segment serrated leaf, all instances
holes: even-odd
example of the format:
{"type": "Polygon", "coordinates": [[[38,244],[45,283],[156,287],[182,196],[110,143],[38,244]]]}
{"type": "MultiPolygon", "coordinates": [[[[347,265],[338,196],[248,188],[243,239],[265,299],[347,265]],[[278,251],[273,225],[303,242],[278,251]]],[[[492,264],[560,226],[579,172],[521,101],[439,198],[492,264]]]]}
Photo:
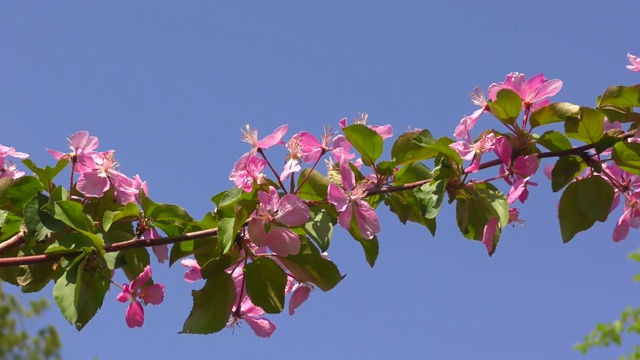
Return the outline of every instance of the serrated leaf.
{"type": "Polygon", "coordinates": [[[38,240],[43,240],[50,233],[61,230],[64,227],[64,223],[56,219],[49,213],[40,209],[48,203],[48,198],[44,195],[40,194],[33,197],[30,201],[25,204],[23,212],[24,216],[24,222],[28,232],[31,236],[38,240]]]}
{"type": "Polygon", "coordinates": [[[563,156],[559,157],[551,173],[552,178],[551,181],[552,191],[557,192],[573,181],[586,167],[586,166],[580,157],[573,155],[563,156]]]}
{"type": "Polygon", "coordinates": [[[14,179],[6,193],[6,199],[10,202],[12,211],[17,214],[21,214],[25,204],[33,197],[41,192],[43,188],[42,185],[38,179],[32,176],[24,176],[17,179],[14,179]]]}
{"type": "Polygon", "coordinates": [[[631,173],[636,174],[640,174],[640,144],[635,142],[623,142],[625,141],[616,143],[613,147],[612,158],[616,164],[622,169],[631,173]]]}
{"type": "Polygon", "coordinates": [[[564,191],[560,199],[558,210],[561,235],[564,243],[568,242],[578,233],[588,229],[594,224],[596,220],[589,216],[583,209],[580,198],[582,196],[580,183],[585,180],[583,179],[569,184],[564,191]]]}
{"type": "Polygon", "coordinates": [[[425,218],[421,213],[420,203],[413,192],[395,192],[388,195],[385,199],[385,204],[387,204],[392,212],[395,213],[399,220],[405,225],[408,220],[425,226],[434,237],[436,229],[436,220],[434,219],[425,218]]]}
{"type": "Polygon", "coordinates": [[[247,293],[254,304],[260,307],[267,313],[280,313],[284,309],[285,293],[285,289],[287,282],[287,275],[278,264],[268,257],[258,257],[252,262],[245,265],[243,269],[247,293]]]}
{"type": "Polygon", "coordinates": [[[343,128],[344,135],[349,142],[361,155],[364,165],[369,166],[373,165],[378,158],[382,155],[383,149],[383,139],[378,133],[362,124],[355,124],[343,128]]]}
{"type": "Polygon", "coordinates": [[[556,151],[567,150],[573,148],[568,138],[563,134],[554,130],[543,133],[537,141],[537,143],[543,146],[551,151],[556,151]]]}
{"type": "Polygon", "coordinates": [[[396,186],[415,182],[429,179],[433,177],[431,170],[426,166],[421,163],[417,162],[412,162],[414,163],[409,163],[399,169],[394,176],[394,185],[396,186]]]}
{"type": "Polygon", "coordinates": [[[438,214],[442,205],[446,191],[447,180],[443,179],[435,180],[435,179],[413,190],[419,203],[421,214],[424,218],[431,219],[435,218],[438,214]]]}
{"type": "MultiPolygon", "coordinates": [[[[105,296],[110,286],[111,270],[99,266],[91,271],[79,270],[76,289],[76,302],[77,318],[75,322],[76,327],[79,331],[89,322],[101,307],[105,296]]],[[[84,269],[86,260],[80,263],[79,269],[84,269]]]]}
{"type": "Polygon", "coordinates": [[[324,291],[329,291],[345,277],[340,273],[336,265],[331,261],[323,258],[317,248],[306,239],[301,238],[301,248],[298,254],[285,257],[277,257],[281,262],[295,277],[299,282],[308,282],[314,284],[324,291]]]}
{"type": "Polygon", "coordinates": [[[521,112],[522,106],[522,100],[516,92],[510,89],[502,89],[497,92],[496,100],[488,104],[492,114],[502,122],[509,125],[513,125],[521,112]]]}
{"type": "Polygon", "coordinates": [[[123,209],[118,211],[112,211],[108,210],[104,213],[102,226],[105,231],[108,231],[112,224],[117,221],[128,218],[139,218],[140,210],[135,203],[127,203],[123,209]]]}
{"type": "Polygon", "coordinates": [[[53,168],[47,165],[44,169],[39,167],[30,159],[26,159],[22,160],[22,163],[35,173],[38,178],[43,186],[47,191],[51,192],[53,188],[53,179],[68,165],[70,161],[65,158],[60,158],[56,164],[53,168]]]}
{"type": "Polygon", "coordinates": [[[309,209],[311,210],[310,218],[304,225],[305,232],[318,246],[322,252],[328,251],[333,232],[333,227],[335,226],[336,220],[330,216],[328,212],[321,208],[313,207],[309,209]]]}
{"type": "Polygon", "coordinates": [[[577,117],[579,113],[580,107],[570,103],[561,102],[557,103],[553,103],[540,108],[535,111],[531,114],[529,122],[532,128],[543,125],[564,121],[568,117],[577,117]]]}
{"type": "Polygon", "coordinates": [[[613,187],[605,179],[600,176],[591,176],[578,182],[580,196],[578,198],[580,209],[591,219],[601,222],[605,222],[607,219],[610,212],[615,193],[613,187]]]}
{"type": "Polygon", "coordinates": [[[329,184],[329,180],[317,171],[306,168],[301,171],[301,172],[298,178],[297,191],[296,193],[302,200],[319,201],[326,199],[329,184]]]}
{"type": "Polygon", "coordinates": [[[579,118],[569,117],[565,120],[565,132],[567,137],[582,141],[588,144],[592,144],[601,139],[604,133],[604,115],[596,110],[586,107],[580,107],[579,118]]]}
{"type": "Polygon", "coordinates": [[[201,290],[192,290],[193,306],[191,311],[183,326],[181,333],[202,334],[209,334],[217,332],[221,330],[226,326],[236,299],[236,288],[229,274],[225,272],[221,272],[207,279],[205,284],[201,290]]]}
{"type": "Polygon", "coordinates": [[[63,222],[74,229],[90,232],[95,232],[93,221],[88,215],[84,214],[82,204],[69,200],[55,202],[55,218],[63,222]]]}
{"type": "Polygon", "coordinates": [[[612,86],[608,88],[600,98],[599,106],[611,105],[626,108],[640,107],[640,83],[639,85],[627,86],[612,86]]]}
{"type": "Polygon", "coordinates": [[[157,204],[151,212],[146,213],[147,217],[155,221],[161,220],[165,221],[169,221],[173,222],[182,226],[195,222],[195,221],[188,213],[185,209],[180,206],[172,204],[157,204]]]}
{"type": "Polygon", "coordinates": [[[432,150],[425,147],[434,142],[434,138],[428,130],[423,130],[419,132],[412,131],[404,133],[397,138],[392,147],[391,152],[391,156],[395,161],[397,166],[405,164],[428,159],[432,157],[432,150]]]}

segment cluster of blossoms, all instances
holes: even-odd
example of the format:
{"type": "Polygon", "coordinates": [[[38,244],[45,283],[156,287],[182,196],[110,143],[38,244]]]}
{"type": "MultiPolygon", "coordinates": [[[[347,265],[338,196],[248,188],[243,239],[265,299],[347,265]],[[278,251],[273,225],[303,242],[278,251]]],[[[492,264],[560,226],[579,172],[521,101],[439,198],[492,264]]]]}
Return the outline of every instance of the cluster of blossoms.
{"type": "Polygon", "coordinates": [[[0,145],[0,178],[8,178],[15,179],[24,176],[25,172],[21,171],[17,169],[16,165],[11,162],[6,160],[6,157],[12,157],[20,159],[26,159],[29,155],[25,153],[15,151],[15,148],[0,145]]]}
{"type": "Polygon", "coordinates": [[[138,195],[141,188],[147,193],[147,185],[136,175],[131,179],[117,170],[118,165],[114,157],[115,152],[111,150],[105,152],[95,151],[99,144],[97,137],[91,136],[85,131],[78,131],[69,138],[71,153],[64,153],[55,150],[47,149],[50,154],[57,160],[68,159],[72,162],[72,177],[75,172],[80,175],[75,186],[80,193],[89,198],[100,198],[112,187],[115,191],[115,199],[121,204],[138,201],[138,195]]]}

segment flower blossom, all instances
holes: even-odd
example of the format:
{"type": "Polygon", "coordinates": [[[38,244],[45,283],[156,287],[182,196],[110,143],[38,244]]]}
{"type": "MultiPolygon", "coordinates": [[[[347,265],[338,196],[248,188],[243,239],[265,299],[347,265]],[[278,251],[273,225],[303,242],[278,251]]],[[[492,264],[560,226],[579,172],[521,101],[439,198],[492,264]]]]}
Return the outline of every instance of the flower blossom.
{"type": "Polygon", "coordinates": [[[24,176],[25,172],[18,170],[15,164],[10,163],[10,161],[8,165],[5,158],[9,156],[20,159],[24,159],[29,157],[29,155],[25,153],[15,151],[15,148],[6,146],[0,145],[0,178],[10,178],[15,179],[24,176]]]}
{"type": "Polygon", "coordinates": [[[235,164],[229,177],[229,178],[237,187],[242,189],[246,192],[251,192],[254,184],[262,184],[264,180],[264,174],[261,173],[267,163],[265,160],[250,152],[243,155],[235,164]]]}
{"type": "Polygon", "coordinates": [[[561,89],[563,84],[561,80],[557,79],[549,80],[541,73],[537,74],[527,81],[526,76],[516,72],[512,72],[507,75],[504,82],[492,84],[489,88],[488,93],[490,99],[495,101],[498,92],[503,89],[509,89],[514,91],[519,95],[523,102],[523,108],[531,107],[532,111],[549,104],[551,102],[546,98],[556,95],[561,89]]]}
{"type": "Polygon", "coordinates": [[[288,278],[287,288],[286,286],[285,293],[287,294],[291,293],[291,296],[289,300],[289,305],[288,310],[290,316],[294,315],[296,309],[309,298],[312,287],[304,283],[298,282],[294,284],[294,281],[288,278]]]}
{"type": "Polygon", "coordinates": [[[449,147],[457,151],[463,160],[472,161],[472,163],[465,169],[465,173],[476,172],[479,170],[481,159],[483,153],[492,151],[494,149],[495,135],[492,133],[484,132],[476,143],[471,144],[470,141],[460,141],[450,144],[449,147]]]}
{"type": "Polygon", "coordinates": [[[528,185],[538,185],[529,179],[539,169],[539,161],[537,157],[532,155],[519,156],[512,162],[512,148],[505,136],[500,136],[495,141],[495,146],[494,151],[502,163],[500,171],[505,181],[512,186],[507,196],[508,204],[511,204],[517,200],[519,200],[523,203],[527,200],[529,192],[527,188],[528,185]]]}
{"type": "Polygon", "coordinates": [[[636,72],[640,72],[640,57],[632,55],[633,54],[628,53],[627,56],[630,63],[630,65],[627,65],[626,68],[632,71],[636,72]]]}
{"type": "Polygon", "coordinates": [[[123,285],[122,292],[117,295],[116,299],[121,302],[131,301],[126,311],[125,317],[127,325],[131,328],[143,326],[144,321],[144,310],[143,305],[150,304],[157,305],[163,302],[164,298],[164,286],[161,284],[146,285],[149,280],[151,280],[152,274],[151,268],[147,265],[141,274],[129,284],[123,285]],[[138,299],[142,301],[141,303],[138,299]]]}
{"type": "Polygon", "coordinates": [[[253,243],[259,246],[267,246],[274,252],[281,256],[294,255],[298,253],[300,249],[300,240],[297,234],[287,227],[293,227],[303,225],[308,219],[310,214],[309,209],[298,196],[291,194],[287,194],[281,197],[275,188],[270,187],[269,193],[262,191],[258,193],[259,204],[257,209],[251,216],[248,226],[249,237],[253,243]],[[286,227],[279,226],[278,223],[285,225],[286,227]],[[268,226],[268,230],[264,227],[268,226]]]}
{"type": "Polygon", "coordinates": [[[281,140],[284,135],[288,129],[288,125],[286,124],[279,127],[271,134],[260,140],[258,140],[257,133],[258,129],[251,129],[248,123],[243,131],[242,140],[252,145],[251,153],[255,153],[259,149],[266,149],[271,147],[274,145],[283,143],[281,140]]]}
{"type": "Polygon", "coordinates": [[[262,317],[266,312],[261,308],[252,303],[248,296],[245,296],[240,304],[240,310],[235,304],[232,310],[232,314],[227,326],[231,328],[235,327],[235,325],[239,324],[240,320],[244,320],[252,329],[257,336],[264,338],[270,337],[276,329],[275,323],[266,318],[262,317]]]}
{"type": "Polygon", "coordinates": [[[328,188],[328,202],[334,205],[339,214],[338,219],[338,223],[345,229],[350,230],[352,216],[355,216],[356,224],[361,235],[366,239],[371,239],[380,231],[379,220],[373,208],[363,199],[366,195],[369,182],[363,181],[356,185],[355,176],[346,158],[342,158],[339,165],[343,188],[342,188],[331,182],[328,188]]]}
{"type": "MultiPolygon", "coordinates": [[[[158,262],[162,264],[165,261],[169,259],[168,245],[160,245],[152,246],[152,250],[157,259],[158,262]]],[[[152,240],[154,239],[158,239],[162,237],[154,227],[150,227],[143,232],[141,239],[148,239],[152,240]]]]}
{"type": "Polygon", "coordinates": [[[328,144],[322,143],[312,134],[305,131],[300,132],[300,133],[293,135],[291,139],[285,144],[290,153],[286,157],[286,162],[283,170],[280,176],[280,180],[284,181],[288,176],[301,170],[300,162],[315,162],[327,150],[328,144]]]}
{"type": "Polygon", "coordinates": [[[47,149],[48,152],[57,160],[64,158],[68,158],[73,161],[74,165],[73,167],[75,172],[79,173],[88,172],[96,168],[96,165],[94,161],[94,156],[100,153],[95,151],[99,144],[98,138],[94,136],[90,136],[88,131],[78,131],[69,138],[71,152],[66,154],[55,150],[47,149]]]}
{"type": "Polygon", "coordinates": [[[459,140],[466,138],[469,142],[471,139],[470,130],[474,127],[476,123],[479,118],[488,108],[487,102],[483,93],[476,87],[471,95],[471,101],[480,108],[475,111],[469,116],[464,116],[461,120],[459,124],[454,131],[454,136],[459,140]]]}

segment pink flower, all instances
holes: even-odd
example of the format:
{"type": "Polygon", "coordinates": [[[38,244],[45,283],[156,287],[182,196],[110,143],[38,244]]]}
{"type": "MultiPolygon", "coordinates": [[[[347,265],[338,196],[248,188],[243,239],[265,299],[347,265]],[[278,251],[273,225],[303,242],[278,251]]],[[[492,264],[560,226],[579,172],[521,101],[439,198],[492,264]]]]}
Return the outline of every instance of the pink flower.
{"type": "Polygon", "coordinates": [[[18,171],[16,165],[10,162],[7,164],[5,158],[9,156],[12,157],[22,159],[30,157],[25,153],[15,151],[15,148],[0,145],[0,178],[10,178],[15,179],[24,176],[26,172],[18,171]]]}
{"type": "Polygon", "coordinates": [[[361,235],[366,239],[372,239],[380,230],[379,221],[377,215],[374,210],[364,199],[367,193],[368,182],[364,181],[356,185],[355,180],[355,176],[349,165],[348,160],[343,157],[340,162],[340,169],[343,188],[331,183],[328,189],[328,202],[334,205],[336,209],[339,213],[338,222],[342,227],[348,230],[351,228],[351,222],[352,216],[354,216],[361,235]]]}
{"type": "Polygon", "coordinates": [[[61,158],[65,158],[75,159],[74,171],[80,173],[91,171],[96,168],[93,156],[98,153],[95,151],[99,144],[97,137],[92,136],[91,137],[87,131],[80,131],[73,134],[69,139],[71,152],[66,154],[55,150],[47,149],[47,150],[56,160],[60,160],[61,158]]]}
{"type": "Polygon", "coordinates": [[[138,189],[133,189],[129,186],[134,186],[135,181],[129,178],[117,170],[118,163],[114,160],[114,151],[109,151],[102,153],[93,152],[91,156],[84,157],[84,164],[81,168],[80,175],[76,184],[77,190],[87,197],[102,197],[107,190],[113,186],[115,190],[115,198],[121,203],[133,201],[137,198],[138,192],[144,185],[141,181],[138,185],[138,189]],[[86,165],[90,163],[89,158],[92,158],[93,169],[86,165]]]}
{"type": "Polygon", "coordinates": [[[279,226],[278,223],[291,227],[299,226],[305,223],[309,217],[309,209],[298,196],[291,194],[286,194],[281,198],[276,189],[270,186],[269,193],[261,191],[257,194],[260,202],[257,210],[253,213],[248,226],[249,237],[254,244],[261,246],[267,246],[274,252],[282,256],[294,255],[298,253],[300,249],[300,241],[298,235],[288,228],[279,226]],[[269,230],[264,229],[268,224],[269,230]]]}
{"type": "Polygon", "coordinates": [[[232,311],[232,315],[230,320],[228,326],[232,328],[242,320],[244,320],[252,329],[257,336],[264,338],[270,337],[276,329],[275,324],[266,318],[262,317],[265,313],[263,309],[253,304],[247,295],[241,303],[239,310],[235,305],[232,311]]]}
{"type": "Polygon", "coordinates": [[[636,72],[640,72],[640,57],[632,55],[633,54],[628,53],[627,56],[630,63],[630,65],[627,65],[626,68],[632,71],[636,72]]]}
{"type": "Polygon", "coordinates": [[[484,93],[475,88],[473,93],[471,95],[471,101],[477,105],[481,107],[478,109],[470,116],[464,116],[461,120],[459,124],[454,131],[454,135],[456,139],[460,140],[464,138],[468,141],[471,141],[470,131],[475,125],[480,116],[484,113],[487,108],[487,102],[484,96],[484,93]]]}
{"type": "Polygon", "coordinates": [[[519,95],[523,102],[523,107],[531,106],[533,110],[546,105],[550,102],[547,98],[556,95],[561,89],[563,84],[561,80],[557,79],[549,80],[541,73],[536,75],[527,81],[526,76],[516,72],[512,72],[506,76],[505,81],[497,84],[495,83],[490,86],[488,92],[489,98],[495,101],[498,91],[504,89],[510,89],[514,91],[519,95]]]}
{"type": "Polygon", "coordinates": [[[623,215],[619,218],[614,228],[613,237],[613,241],[618,242],[625,239],[628,235],[630,227],[633,228],[640,228],[640,191],[636,190],[629,196],[625,199],[623,215]]]}
{"type": "Polygon", "coordinates": [[[261,173],[267,163],[267,162],[253,153],[249,152],[242,156],[235,164],[229,178],[237,187],[242,189],[246,192],[251,192],[253,188],[254,183],[261,184],[264,179],[264,174],[261,173]]]}
{"type": "Polygon", "coordinates": [[[251,129],[248,124],[243,131],[242,140],[252,145],[251,153],[255,153],[259,149],[265,149],[269,148],[274,145],[283,143],[281,140],[284,135],[288,129],[288,125],[285,124],[276,129],[273,133],[258,141],[257,133],[258,129],[251,129]]]}
{"type": "Polygon", "coordinates": [[[481,136],[477,143],[471,144],[465,141],[460,141],[450,144],[449,147],[457,151],[463,160],[472,161],[472,163],[465,169],[465,173],[476,172],[479,170],[482,154],[493,150],[495,146],[495,134],[484,132],[481,136]]]}
{"type": "Polygon", "coordinates": [[[138,301],[139,298],[145,304],[150,304],[157,305],[163,302],[164,298],[164,286],[161,284],[145,285],[152,279],[152,272],[150,266],[147,265],[143,271],[136,279],[132,281],[130,285],[127,284],[123,285],[122,292],[117,295],[116,299],[121,302],[131,301],[126,312],[125,317],[127,324],[130,328],[141,327],[144,322],[144,311],[143,304],[138,301]]]}
{"type": "Polygon", "coordinates": [[[195,259],[185,259],[181,261],[181,265],[190,269],[186,271],[184,276],[184,280],[188,282],[194,282],[197,280],[203,279],[201,273],[201,268],[195,259]]]}
{"type": "Polygon", "coordinates": [[[349,160],[354,159],[356,154],[350,153],[351,145],[346,138],[342,135],[338,135],[333,139],[331,149],[331,153],[335,160],[339,162],[343,157],[349,160]]]}

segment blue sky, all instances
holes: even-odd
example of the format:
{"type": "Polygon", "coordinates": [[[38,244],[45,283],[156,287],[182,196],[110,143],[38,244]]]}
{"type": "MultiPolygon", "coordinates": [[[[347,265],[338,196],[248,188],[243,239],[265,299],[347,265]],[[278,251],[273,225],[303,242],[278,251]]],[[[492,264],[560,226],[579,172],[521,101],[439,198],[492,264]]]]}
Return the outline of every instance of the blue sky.
{"type": "MultiPolygon", "coordinates": [[[[99,137],[102,150],[114,149],[122,171],[131,176],[137,173],[148,183],[154,201],[180,204],[197,218],[213,208],[209,197],[232,186],[227,177],[235,161],[248,150],[240,140],[240,129],[247,123],[266,134],[283,123],[289,124],[291,134],[304,129],[319,134],[325,124],[336,126],[339,119],[367,111],[371,124],[393,124],[397,135],[410,127],[428,128],[436,136],[450,136],[461,117],[476,110],[467,97],[474,87],[486,88],[512,71],[563,79],[564,87],[554,99],[591,106],[608,85],[638,83],[640,75],[625,70],[627,52],[639,54],[637,3],[527,2],[386,2],[378,1],[274,2],[135,1],[129,2],[0,2],[0,143],[28,153],[37,164],[53,163],[44,148],[66,149],[66,138],[81,129],[99,137]]],[[[610,240],[617,212],[606,222],[562,245],[555,209],[559,195],[551,192],[549,181],[538,173],[538,184],[520,213],[526,224],[505,230],[496,254],[490,259],[481,243],[465,240],[456,228],[451,205],[441,213],[435,239],[417,225],[402,225],[385,208],[381,208],[381,254],[375,267],[370,270],[358,245],[342,230],[336,231],[329,254],[347,276],[332,292],[315,291],[294,316],[272,316],[278,328],[270,340],[258,339],[247,326],[209,336],[177,335],[190,309],[190,291],[201,285],[182,282],[183,268],[154,265],[154,277],[166,284],[164,304],[146,307],[145,327],[131,331],[124,322],[125,305],[115,301],[116,290],[109,291],[102,310],[79,334],[54,307],[44,319],[58,325],[64,342],[63,358],[189,358],[199,356],[321,359],[331,357],[454,359],[597,359],[616,356],[621,350],[595,351],[585,358],[570,348],[599,322],[613,320],[626,305],[637,305],[638,288],[630,279],[640,268],[625,257],[638,246],[638,231],[617,245],[610,240]]],[[[487,117],[477,126],[500,126],[487,117]]]]}

